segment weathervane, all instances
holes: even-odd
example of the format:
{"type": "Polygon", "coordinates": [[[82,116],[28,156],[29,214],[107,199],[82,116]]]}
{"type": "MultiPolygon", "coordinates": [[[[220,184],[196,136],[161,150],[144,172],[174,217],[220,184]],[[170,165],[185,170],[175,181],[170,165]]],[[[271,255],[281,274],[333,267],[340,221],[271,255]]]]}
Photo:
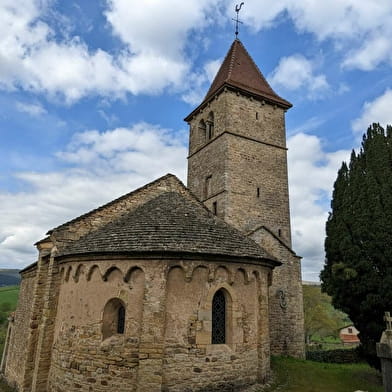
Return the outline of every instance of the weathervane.
{"type": "Polygon", "coordinates": [[[236,29],[235,33],[236,37],[238,37],[239,31],[239,23],[241,23],[242,25],[243,22],[239,20],[239,12],[244,4],[244,2],[241,2],[239,6],[238,3],[235,8],[235,12],[237,13],[236,19],[231,19],[234,20],[236,23],[236,29]]]}

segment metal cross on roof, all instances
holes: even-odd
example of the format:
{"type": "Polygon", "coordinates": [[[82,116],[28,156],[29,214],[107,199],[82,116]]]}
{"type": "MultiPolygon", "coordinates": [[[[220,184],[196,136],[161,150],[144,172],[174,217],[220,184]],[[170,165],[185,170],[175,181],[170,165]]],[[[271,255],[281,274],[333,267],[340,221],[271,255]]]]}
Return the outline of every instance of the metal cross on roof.
{"type": "Polygon", "coordinates": [[[386,326],[387,326],[386,330],[388,331],[392,331],[392,318],[390,314],[390,312],[385,312],[384,320],[386,321],[386,326]]]}
{"type": "Polygon", "coordinates": [[[236,19],[231,19],[234,20],[236,23],[236,29],[235,33],[236,37],[238,37],[239,31],[239,24],[242,24],[243,22],[239,20],[239,12],[244,4],[244,2],[241,2],[239,6],[238,3],[235,8],[235,12],[237,13],[236,19]]]}

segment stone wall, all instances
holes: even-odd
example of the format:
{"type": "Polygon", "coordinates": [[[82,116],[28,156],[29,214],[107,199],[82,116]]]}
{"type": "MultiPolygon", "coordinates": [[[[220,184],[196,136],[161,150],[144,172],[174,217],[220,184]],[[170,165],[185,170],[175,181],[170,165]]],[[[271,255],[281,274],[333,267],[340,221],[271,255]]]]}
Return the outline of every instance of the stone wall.
{"type": "Polygon", "coordinates": [[[269,373],[268,292],[268,268],[255,265],[222,262],[163,260],[113,260],[78,260],[61,264],[61,281],[48,391],[64,392],[83,391],[135,391],[139,392],[166,391],[223,391],[265,380],[269,373]],[[227,337],[227,344],[211,345],[211,305],[214,292],[223,288],[227,293],[230,305],[227,337]],[[107,301],[118,297],[126,306],[125,333],[103,339],[103,310],[107,301]]]}
{"type": "Polygon", "coordinates": [[[31,300],[33,297],[36,280],[36,270],[34,269],[31,271],[27,272],[22,275],[22,280],[20,286],[18,305],[13,320],[11,318],[9,333],[9,347],[7,355],[5,359],[4,368],[4,374],[10,384],[16,386],[21,389],[23,385],[24,375],[24,364],[27,356],[27,352],[29,333],[31,325],[30,324],[32,309],[31,304],[31,300]]]}
{"type": "Polygon", "coordinates": [[[263,227],[250,234],[250,237],[258,243],[263,244],[268,252],[278,259],[285,263],[274,270],[271,285],[269,289],[270,298],[269,302],[270,310],[270,330],[271,352],[278,355],[288,355],[301,358],[305,357],[304,340],[304,325],[303,302],[300,258],[281,241],[266,229],[263,227]]]}

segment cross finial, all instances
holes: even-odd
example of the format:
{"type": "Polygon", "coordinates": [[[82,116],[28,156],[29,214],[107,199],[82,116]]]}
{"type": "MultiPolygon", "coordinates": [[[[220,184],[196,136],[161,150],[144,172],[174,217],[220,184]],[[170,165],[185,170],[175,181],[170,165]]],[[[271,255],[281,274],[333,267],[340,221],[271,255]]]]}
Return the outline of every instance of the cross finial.
{"type": "Polygon", "coordinates": [[[386,321],[386,331],[388,331],[392,332],[392,318],[390,314],[390,312],[385,312],[384,320],[386,321]]]}
{"type": "Polygon", "coordinates": [[[241,9],[244,4],[244,2],[241,2],[239,6],[238,3],[235,8],[235,12],[237,13],[236,19],[231,19],[234,20],[236,23],[236,29],[235,34],[237,39],[239,32],[239,26],[240,22],[242,25],[242,21],[239,20],[239,13],[241,9]]]}

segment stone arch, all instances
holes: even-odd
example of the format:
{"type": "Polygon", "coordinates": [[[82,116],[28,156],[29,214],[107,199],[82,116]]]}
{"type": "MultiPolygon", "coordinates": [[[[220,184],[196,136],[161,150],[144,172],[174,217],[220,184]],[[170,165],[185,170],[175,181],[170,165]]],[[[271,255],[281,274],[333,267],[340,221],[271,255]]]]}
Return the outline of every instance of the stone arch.
{"type": "Polygon", "coordinates": [[[102,323],[102,336],[104,340],[116,334],[124,334],[126,327],[125,323],[126,317],[126,306],[124,302],[116,297],[109,300],[106,304],[103,310],[102,323]]]}
{"type": "Polygon", "coordinates": [[[143,268],[142,268],[138,266],[134,266],[130,267],[124,276],[124,282],[127,283],[131,280],[133,274],[138,271],[143,272],[141,273],[145,274],[143,268]]]}
{"type": "Polygon", "coordinates": [[[199,265],[194,266],[191,271],[191,279],[192,279],[197,271],[198,270],[206,270],[208,273],[208,277],[210,273],[210,269],[207,266],[203,264],[199,264],[199,265]]]}
{"type": "Polygon", "coordinates": [[[167,279],[169,279],[169,276],[179,271],[181,271],[182,274],[180,275],[182,276],[184,281],[185,281],[186,271],[182,265],[176,264],[177,265],[170,266],[167,273],[167,279]]]}
{"type": "Polygon", "coordinates": [[[90,281],[95,273],[98,273],[101,279],[102,279],[102,275],[100,269],[98,265],[94,264],[95,265],[91,266],[86,276],[87,281],[90,281]]]}
{"type": "Polygon", "coordinates": [[[214,275],[214,279],[215,281],[219,280],[223,282],[225,281],[229,283],[229,284],[233,284],[234,280],[234,275],[233,273],[227,266],[223,265],[219,265],[215,268],[214,275]],[[226,274],[226,278],[223,278],[222,273],[224,270],[226,274]],[[220,280],[220,274],[222,278],[220,280]]]}
{"type": "Polygon", "coordinates": [[[248,278],[247,273],[245,269],[240,267],[241,268],[237,268],[235,272],[235,283],[240,283],[247,284],[248,282],[248,278]]]}
{"type": "Polygon", "coordinates": [[[69,266],[66,272],[65,277],[65,281],[68,282],[72,271],[72,266],[69,266]]]}
{"type": "Polygon", "coordinates": [[[85,270],[85,266],[83,264],[79,264],[76,269],[73,275],[73,279],[76,284],[79,281],[80,275],[84,274],[85,270]]]}
{"type": "Polygon", "coordinates": [[[118,272],[122,275],[120,276],[124,276],[123,271],[122,273],[121,269],[116,266],[112,266],[107,269],[102,278],[104,280],[102,281],[107,281],[112,273],[118,272]]]}

